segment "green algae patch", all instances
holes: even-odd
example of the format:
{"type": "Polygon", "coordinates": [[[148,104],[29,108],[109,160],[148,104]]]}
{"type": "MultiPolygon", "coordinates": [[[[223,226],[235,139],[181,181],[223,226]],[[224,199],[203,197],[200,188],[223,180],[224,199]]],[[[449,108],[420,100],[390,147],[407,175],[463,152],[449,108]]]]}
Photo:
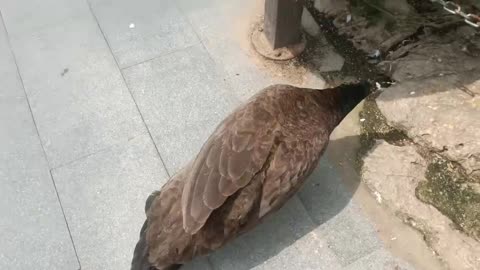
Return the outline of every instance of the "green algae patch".
{"type": "Polygon", "coordinates": [[[420,183],[416,189],[416,195],[420,200],[433,206],[453,221],[457,227],[468,235],[480,241],[480,193],[476,192],[468,178],[464,174],[459,166],[454,163],[436,155],[427,168],[425,176],[427,181],[420,183]]]}
{"type": "Polygon", "coordinates": [[[361,125],[360,144],[361,144],[357,154],[357,170],[360,172],[363,165],[363,159],[367,153],[371,150],[376,140],[384,140],[389,143],[395,145],[400,146],[404,145],[409,140],[405,133],[388,125],[386,119],[382,114],[377,105],[375,99],[379,94],[373,94],[366,98],[364,102],[363,109],[360,113],[361,125]]]}

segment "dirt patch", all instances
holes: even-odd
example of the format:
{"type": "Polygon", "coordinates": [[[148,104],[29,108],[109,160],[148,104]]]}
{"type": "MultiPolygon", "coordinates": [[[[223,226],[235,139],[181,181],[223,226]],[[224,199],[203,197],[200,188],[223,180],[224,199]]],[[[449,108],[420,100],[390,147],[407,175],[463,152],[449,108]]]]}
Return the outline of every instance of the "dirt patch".
{"type": "Polygon", "coordinates": [[[254,64],[261,70],[282,81],[287,81],[299,86],[303,86],[311,80],[316,78],[326,81],[328,85],[335,86],[347,82],[353,82],[363,80],[375,81],[384,86],[390,85],[391,81],[384,73],[381,69],[372,64],[365,61],[367,55],[363,52],[355,47],[347,40],[338,33],[331,20],[323,16],[313,7],[313,3],[306,2],[306,12],[311,13],[320,30],[321,34],[316,36],[305,32],[305,37],[307,40],[307,45],[303,53],[295,59],[284,61],[274,61],[266,58],[256,52],[251,42],[251,36],[255,29],[261,28],[263,21],[263,6],[255,5],[252,9],[252,14],[248,15],[242,15],[235,19],[234,28],[234,40],[249,57],[254,64]],[[341,59],[337,59],[337,53],[341,59]],[[331,63],[340,61],[342,63],[331,63]]]}
{"type": "MultiPolygon", "coordinates": [[[[369,57],[367,52],[355,46],[344,33],[341,33],[331,18],[315,8],[314,1],[307,1],[306,6],[308,10],[312,15],[320,27],[322,33],[326,40],[334,47],[337,52],[345,58],[345,63],[341,71],[337,72],[327,73],[321,74],[333,85],[337,85],[350,80],[365,80],[377,82],[384,86],[391,84],[391,79],[384,75],[384,72],[373,63],[367,61],[369,57]]],[[[305,58],[310,57],[307,54],[305,58]]],[[[341,17],[344,15],[338,15],[341,17]]]]}
{"type": "MultiPolygon", "coordinates": [[[[416,195],[420,189],[424,192],[431,188],[435,192],[458,192],[454,187],[443,191],[444,186],[437,185],[441,188],[432,187],[431,179],[425,179],[434,171],[441,170],[444,165],[439,168],[433,163],[419,154],[416,145],[395,146],[379,139],[365,157],[361,173],[363,180],[377,199],[378,203],[386,206],[400,218],[403,222],[416,230],[422,235],[425,242],[445,265],[447,269],[480,269],[480,243],[473,238],[467,236],[457,222],[446,216],[440,207],[434,207],[420,200],[416,195]]],[[[464,201],[458,203],[454,209],[460,209],[460,214],[471,208],[464,206],[472,202],[466,198],[464,194],[459,194],[464,201]]],[[[446,207],[451,207],[453,199],[449,198],[448,203],[442,204],[446,207]]],[[[427,196],[437,201],[438,196],[427,196]]],[[[452,185],[450,182],[443,185],[452,185]]],[[[445,174],[438,173],[440,177],[445,174]]],[[[463,217],[462,221],[467,220],[463,217]]]]}
{"type": "MultiPolygon", "coordinates": [[[[383,140],[392,145],[399,146],[414,146],[417,152],[428,162],[426,166],[426,171],[424,175],[427,181],[419,183],[415,191],[416,196],[423,202],[432,205],[445,215],[452,220],[456,227],[475,239],[480,240],[480,194],[476,188],[476,182],[466,176],[465,172],[462,167],[428,148],[419,145],[415,145],[402,130],[396,129],[388,125],[385,117],[379,109],[375,101],[375,96],[371,96],[365,101],[363,109],[360,113],[361,129],[360,141],[361,145],[357,157],[357,169],[361,171],[364,164],[364,159],[379,140],[383,140]]],[[[427,241],[432,237],[426,229],[419,224],[415,224],[415,228],[423,232],[427,241]]],[[[407,224],[412,225],[411,220],[406,216],[401,216],[407,224]]]]}

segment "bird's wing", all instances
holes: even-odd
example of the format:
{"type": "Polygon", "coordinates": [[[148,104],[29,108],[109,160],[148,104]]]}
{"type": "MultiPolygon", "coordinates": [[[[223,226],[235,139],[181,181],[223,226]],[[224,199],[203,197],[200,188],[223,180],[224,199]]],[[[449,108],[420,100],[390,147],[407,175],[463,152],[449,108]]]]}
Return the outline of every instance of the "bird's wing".
{"type": "Polygon", "coordinates": [[[257,103],[247,105],[227,117],[207,141],[196,158],[186,181],[182,196],[182,209],[184,230],[192,234],[196,233],[205,223],[212,212],[223,204],[227,198],[248,184],[257,172],[261,170],[267,159],[274,143],[276,130],[278,125],[274,116],[257,103]]]}
{"type": "Polygon", "coordinates": [[[310,136],[309,140],[302,140],[298,138],[287,138],[278,145],[268,169],[263,186],[263,191],[260,205],[259,216],[261,218],[279,208],[296,193],[306,179],[316,167],[320,158],[324,152],[329,142],[329,132],[326,130],[315,135],[317,136],[310,136]]]}

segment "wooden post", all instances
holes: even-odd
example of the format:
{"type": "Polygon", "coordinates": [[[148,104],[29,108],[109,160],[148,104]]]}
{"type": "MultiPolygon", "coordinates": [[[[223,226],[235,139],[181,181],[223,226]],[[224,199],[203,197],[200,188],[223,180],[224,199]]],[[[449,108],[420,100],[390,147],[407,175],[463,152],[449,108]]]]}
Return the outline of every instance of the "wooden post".
{"type": "Polygon", "coordinates": [[[301,25],[301,21],[304,4],[304,0],[265,0],[264,32],[268,41],[274,50],[280,48],[294,45],[300,43],[302,39],[301,25]]]}

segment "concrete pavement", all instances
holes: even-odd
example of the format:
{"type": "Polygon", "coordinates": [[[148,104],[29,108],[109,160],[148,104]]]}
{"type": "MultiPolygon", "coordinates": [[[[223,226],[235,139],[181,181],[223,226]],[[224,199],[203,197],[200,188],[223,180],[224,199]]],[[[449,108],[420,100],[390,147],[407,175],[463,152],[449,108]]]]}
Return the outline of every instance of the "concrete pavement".
{"type": "MultiPolygon", "coordinates": [[[[257,1],[183,0],[142,0],[138,1],[116,0],[38,0],[32,1],[0,0],[1,21],[0,32],[0,227],[2,241],[0,245],[0,269],[96,269],[128,269],[133,251],[144,216],[144,201],[151,191],[158,188],[197,152],[216,124],[238,104],[262,88],[273,83],[294,83],[288,77],[280,78],[261,65],[249,49],[244,33],[250,22],[250,15],[261,14],[257,1]]],[[[200,258],[185,268],[192,269],[391,269],[392,265],[413,269],[397,260],[383,247],[372,225],[339,181],[339,175],[325,159],[300,194],[264,224],[208,258],[200,258]]],[[[302,85],[322,88],[323,80],[303,74],[302,85]]]]}

